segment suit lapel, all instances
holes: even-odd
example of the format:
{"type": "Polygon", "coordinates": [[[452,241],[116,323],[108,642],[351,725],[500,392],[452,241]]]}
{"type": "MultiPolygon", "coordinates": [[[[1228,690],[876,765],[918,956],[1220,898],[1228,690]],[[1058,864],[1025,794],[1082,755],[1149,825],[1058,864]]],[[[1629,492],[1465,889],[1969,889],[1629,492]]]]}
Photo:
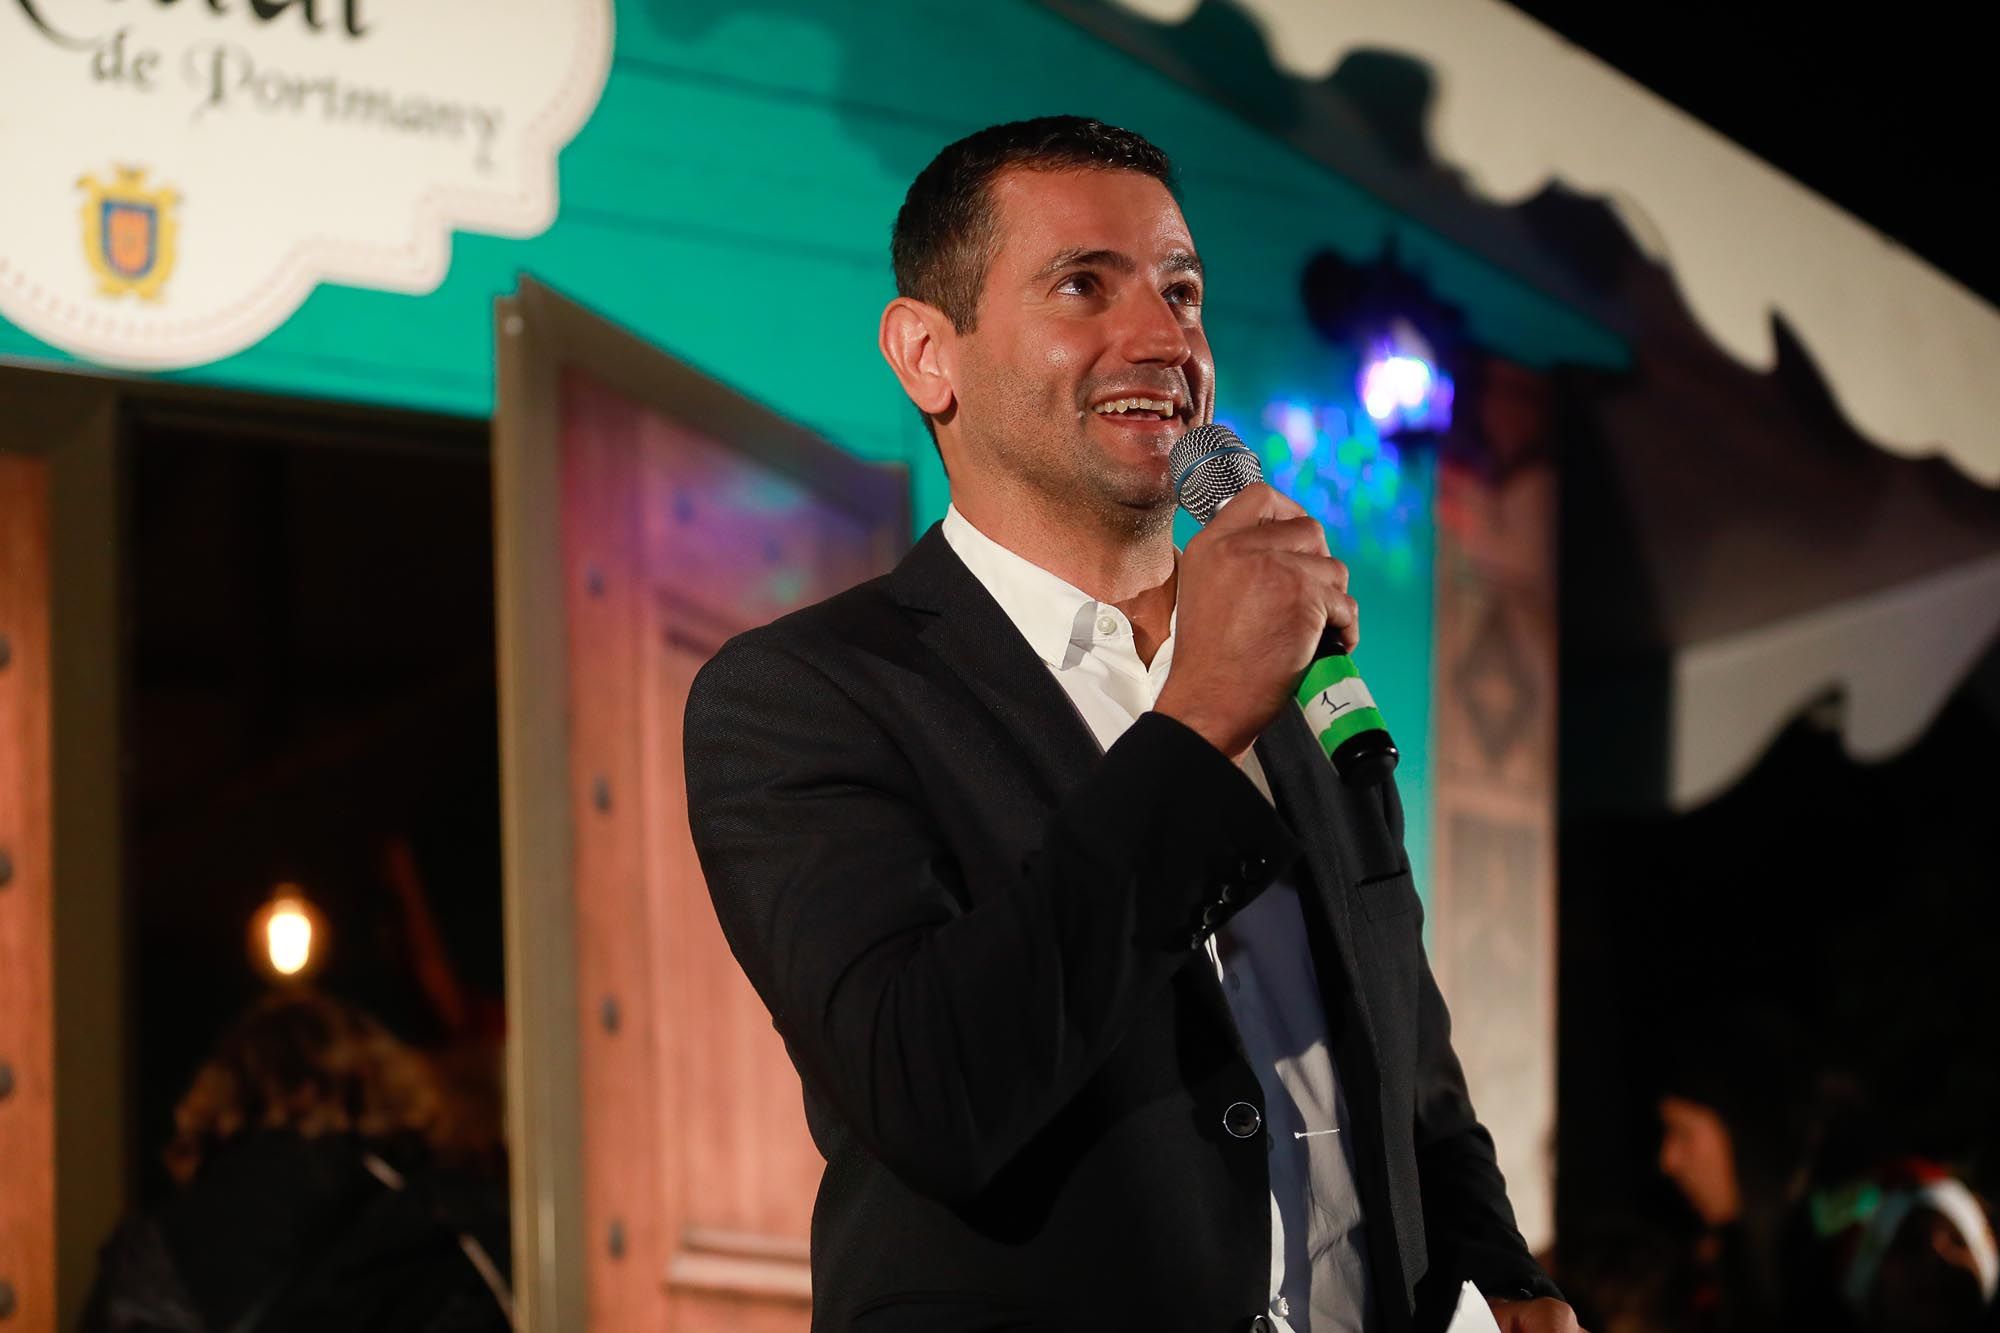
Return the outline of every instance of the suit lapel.
{"type": "Polygon", "coordinates": [[[1044,788],[1051,804],[1076,785],[1102,756],[1096,740],[1063,689],[995,600],[952,550],[935,524],[896,568],[889,580],[890,593],[906,610],[916,613],[918,637],[997,720],[999,732],[1014,746],[1044,788]]]}
{"type": "Polygon", "coordinates": [[[1373,796],[1358,794],[1341,784],[1300,711],[1287,705],[1266,729],[1255,746],[1283,815],[1301,841],[1312,884],[1305,892],[1315,896],[1328,926],[1341,974],[1339,997],[1359,1020],[1359,1032],[1373,1053],[1375,1046],[1374,1026],[1361,976],[1353,917],[1356,867],[1350,863],[1352,831],[1360,815],[1353,803],[1373,796]]]}

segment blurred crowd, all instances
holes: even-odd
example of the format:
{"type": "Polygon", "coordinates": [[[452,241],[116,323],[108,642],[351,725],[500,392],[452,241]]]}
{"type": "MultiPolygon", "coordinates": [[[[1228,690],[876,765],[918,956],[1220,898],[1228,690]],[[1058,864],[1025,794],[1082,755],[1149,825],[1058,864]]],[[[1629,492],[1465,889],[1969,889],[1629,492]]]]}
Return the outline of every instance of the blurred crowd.
{"type": "Polygon", "coordinates": [[[1991,1208],[1973,1186],[1979,1161],[1937,1159],[1914,1151],[1891,1096],[1850,1076],[1810,1067],[1794,1035],[1778,1018],[1752,1013],[1689,1029],[1669,1056],[1658,1089],[1658,1168],[1686,1205],[1682,1219],[1629,1214],[1566,1232],[1549,1261],[1587,1329],[1607,1333],[2000,1333],[2000,1260],[1991,1208]]]}
{"type": "MultiPolygon", "coordinates": [[[[483,1099],[458,1096],[436,1060],[409,1047],[357,1007],[306,988],[269,993],[223,1036],[179,1104],[165,1158],[179,1191],[162,1205],[129,1219],[106,1244],[83,1333],[188,1333],[355,1329],[418,1333],[484,1333],[511,1328],[505,1173],[498,1126],[483,1099]]],[[[1725,1028],[1687,1034],[1659,1081],[1658,1169],[1684,1201],[1687,1226],[1634,1213],[1572,1230],[1547,1262],[1593,1333],[2000,1333],[2000,1256],[1990,1212],[1962,1164],[1912,1154],[1889,1127],[1897,1118],[1844,1077],[1801,1073],[1799,1052],[1782,1026],[1742,1015],[1725,1028]]]]}
{"type": "MultiPolygon", "coordinates": [[[[185,1087],[162,1154],[172,1193],[128,1218],[106,1242],[81,1333],[260,1333],[366,1329],[392,1333],[498,1333],[513,1326],[500,1068],[506,1018],[499,996],[467,984],[452,962],[407,841],[390,839],[383,862],[395,929],[430,1040],[415,1048],[353,1002],[296,982],[271,988],[226,1030],[185,1087]]],[[[1652,1064],[1658,1171],[1669,1210],[1640,1197],[1622,1214],[1564,1221],[1560,1242],[1544,1259],[1588,1330],[1607,1333],[2000,1333],[2000,1253],[1989,1203],[1996,1163],[1964,1143],[1989,1141],[1972,1115],[1929,1116],[1901,1077],[1839,1072],[1783,1014],[1736,1001],[1669,1021],[1652,1064]]],[[[1969,1068],[1987,1069],[1985,1052],[1962,1051],[1969,1068]]]]}

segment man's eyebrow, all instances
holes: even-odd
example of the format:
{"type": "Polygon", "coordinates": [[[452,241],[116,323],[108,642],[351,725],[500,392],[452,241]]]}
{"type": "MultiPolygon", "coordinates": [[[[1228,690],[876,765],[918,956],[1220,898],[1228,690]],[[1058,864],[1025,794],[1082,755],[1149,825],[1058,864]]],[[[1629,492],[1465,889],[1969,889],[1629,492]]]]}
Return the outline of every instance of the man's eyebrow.
{"type": "MultiPolygon", "coordinates": [[[[1040,281],[1072,268],[1103,268],[1125,274],[1136,272],[1138,265],[1131,256],[1116,250],[1072,247],[1059,252],[1029,280],[1040,281]]],[[[1201,276],[1204,270],[1200,258],[1191,251],[1176,250],[1162,260],[1161,267],[1168,272],[1186,272],[1201,276]]]]}
{"type": "Polygon", "coordinates": [[[1130,256],[1115,250],[1072,247],[1059,252],[1032,277],[1030,281],[1039,281],[1073,268],[1086,267],[1110,269],[1122,273],[1133,273],[1138,266],[1130,256]]]}

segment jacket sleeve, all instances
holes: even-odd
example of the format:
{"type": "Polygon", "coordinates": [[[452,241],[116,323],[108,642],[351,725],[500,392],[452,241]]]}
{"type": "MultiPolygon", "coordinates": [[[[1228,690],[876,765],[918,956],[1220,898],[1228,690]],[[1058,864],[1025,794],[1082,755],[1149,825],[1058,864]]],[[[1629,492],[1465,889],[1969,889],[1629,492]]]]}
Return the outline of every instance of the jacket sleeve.
{"type": "MultiPolygon", "coordinates": [[[[883,727],[815,665],[757,635],[732,641],[696,678],[687,707],[685,745],[692,836],[729,946],[768,1008],[807,1084],[825,1098],[869,1150],[914,1187],[949,1202],[969,1201],[1070,1100],[1213,926],[1270,882],[1297,853],[1274,811],[1236,767],[1193,731],[1160,714],[1143,715],[1048,817],[1040,847],[1016,866],[997,867],[1006,885],[972,905],[925,786],[883,727]]],[[[964,764],[984,758],[968,746],[964,764]]]]}
{"type": "Polygon", "coordinates": [[[1558,1297],[1562,1294],[1530,1254],[1509,1203],[1490,1134],[1475,1116],[1457,1057],[1451,1047],[1446,1007],[1426,962],[1420,981],[1420,1042],[1415,1143],[1430,1276],[1426,1284],[1445,1283],[1453,1300],[1458,1283],[1470,1278],[1488,1298],[1558,1297]]]}
{"type": "MultiPolygon", "coordinates": [[[[1478,1121],[1451,1038],[1451,1019],[1426,957],[1420,967],[1418,1002],[1415,1141],[1421,1203],[1429,1267],[1418,1301],[1449,1311],[1460,1282],[1470,1279],[1489,1298],[1561,1297],[1561,1292],[1533,1258],[1517,1225],[1489,1131],[1478,1121]]],[[[1390,826],[1399,843],[1404,833],[1400,800],[1391,783],[1384,788],[1390,826]]]]}

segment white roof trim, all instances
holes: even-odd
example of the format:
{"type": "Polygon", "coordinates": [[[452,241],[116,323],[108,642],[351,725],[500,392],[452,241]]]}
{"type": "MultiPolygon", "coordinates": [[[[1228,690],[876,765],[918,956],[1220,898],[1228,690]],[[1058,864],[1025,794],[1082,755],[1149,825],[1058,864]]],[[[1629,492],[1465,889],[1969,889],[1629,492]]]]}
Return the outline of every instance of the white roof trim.
{"type": "Polygon", "coordinates": [[[1676,812],[1695,808],[1729,788],[1749,771],[1784,725],[1831,692],[1839,694],[1845,750],[1860,762],[1886,759],[1916,740],[2000,633],[2000,555],[1918,580],[1685,649],[1674,658],[1670,707],[1669,802],[1676,812]]]}
{"type": "MultiPolygon", "coordinates": [[[[1642,245],[1671,268],[1703,328],[1739,360],[1767,370],[1776,358],[1768,317],[1781,312],[1809,350],[1853,425],[1881,447],[1905,455],[1943,454],[1985,485],[2000,482],[2000,312],[1926,263],[1643,87],[1496,0],[1234,0],[1266,31],[1275,63],[1302,78],[1323,79],[1351,50],[1374,49],[1406,53],[1432,68],[1438,89],[1432,129],[1435,150],[1479,191],[1498,202],[1519,202],[1553,181],[1612,202],[1642,245]]],[[[1174,24],[1193,14],[1201,0],[1118,0],[1125,9],[1174,24]]]]}

